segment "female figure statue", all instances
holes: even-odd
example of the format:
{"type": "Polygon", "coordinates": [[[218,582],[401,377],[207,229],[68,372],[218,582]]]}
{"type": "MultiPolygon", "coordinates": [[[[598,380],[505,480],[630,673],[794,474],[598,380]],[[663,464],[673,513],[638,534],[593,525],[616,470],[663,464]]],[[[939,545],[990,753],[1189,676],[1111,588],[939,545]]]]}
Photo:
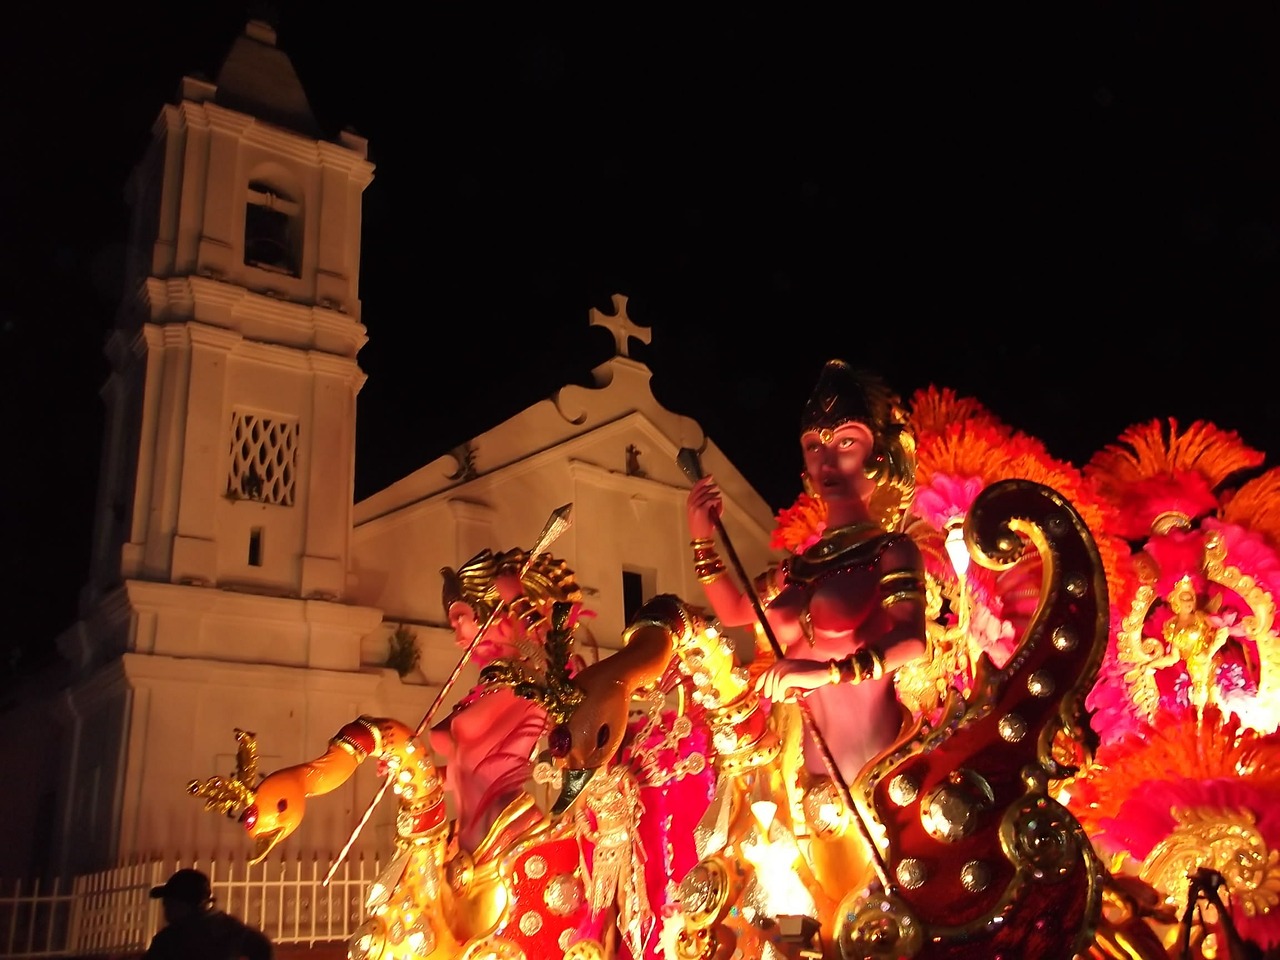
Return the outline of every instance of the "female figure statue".
{"type": "MultiPolygon", "coordinates": [[[[838,775],[851,786],[866,763],[896,740],[906,716],[894,693],[893,671],[926,652],[924,568],[919,549],[910,537],[897,531],[913,489],[914,444],[897,398],[877,376],[855,371],[841,359],[826,363],[801,418],[800,433],[806,488],[826,502],[828,522],[818,541],[787,557],[754,585],[783,656],[758,675],[757,691],[776,704],[802,697],[838,775]]],[[[686,499],[697,573],[708,602],[724,626],[748,625],[756,621],[753,603],[728,574],[715,551],[714,532],[724,504],[715,479],[710,475],[696,482],[686,499]]],[[[814,872],[833,900],[867,880],[868,853],[844,810],[842,829],[813,830],[814,872]]],[[[802,781],[808,815],[840,803],[821,746],[806,730],[802,781]]]]}

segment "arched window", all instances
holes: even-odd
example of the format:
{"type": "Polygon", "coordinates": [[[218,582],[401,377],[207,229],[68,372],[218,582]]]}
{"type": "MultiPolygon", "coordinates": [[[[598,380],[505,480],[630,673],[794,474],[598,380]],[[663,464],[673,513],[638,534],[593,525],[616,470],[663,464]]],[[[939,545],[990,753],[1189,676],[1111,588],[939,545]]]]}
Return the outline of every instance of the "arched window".
{"type": "Polygon", "coordinates": [[[301,225],[301,205],[278,188],[264,181],[255,180],[249,183],[245,219],[244,260],[246,264],[269,271],[299,277],[301,225]]]}

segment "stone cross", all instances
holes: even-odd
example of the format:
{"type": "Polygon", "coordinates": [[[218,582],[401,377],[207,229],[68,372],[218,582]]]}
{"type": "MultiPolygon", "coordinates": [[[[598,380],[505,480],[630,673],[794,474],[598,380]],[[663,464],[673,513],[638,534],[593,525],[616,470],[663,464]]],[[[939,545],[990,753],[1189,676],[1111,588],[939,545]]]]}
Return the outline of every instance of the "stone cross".
{"type": "Polygon", "coordinates": [[[629,340],[633,337],[648,345],[651,340],[651,328],[636,325],[626,313],[627,296],[620,294],[613,294],[612,299],[615,313],[609,316],[594,308],[590,309],[589,320],[591,326],[601,326],[610,331],[614,337],[616,346],[616,356],[629,357],[629,340]]]}

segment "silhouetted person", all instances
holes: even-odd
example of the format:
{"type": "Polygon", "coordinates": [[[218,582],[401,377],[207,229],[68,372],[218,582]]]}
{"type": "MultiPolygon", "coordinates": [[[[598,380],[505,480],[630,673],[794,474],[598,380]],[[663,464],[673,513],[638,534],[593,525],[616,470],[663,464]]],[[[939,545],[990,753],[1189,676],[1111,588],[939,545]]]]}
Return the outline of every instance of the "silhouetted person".
{"type": "Polygon", "coordinates": [[[215,907],[209,879],[203,872],[193,869],[181,869],[174,873],[165,884],[151,889],[150,898],[162,900],[166,926],[156,933],[143,960],[273,960],[273,946],[265,934],[215,907]]]}

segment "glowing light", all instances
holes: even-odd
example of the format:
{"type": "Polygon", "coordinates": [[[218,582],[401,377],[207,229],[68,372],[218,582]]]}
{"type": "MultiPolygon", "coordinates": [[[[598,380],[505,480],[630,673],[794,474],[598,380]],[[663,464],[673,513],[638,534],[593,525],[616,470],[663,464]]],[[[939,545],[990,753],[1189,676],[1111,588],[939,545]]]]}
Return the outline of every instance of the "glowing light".
{"type": "Polygon", "coordinates": [[[817,911],[813,896],[804,885],[795,869],[795,865],[802,855],[797,844],[789,832],[776,827],[771,831],[772,837],[768,840],[758,834],[752,842],[744,843],[741,848],[742,855],[755,865],[757,876],[768,877],[768,884],[761,886],[766,903],[761,905],[764,912],[773,916],[802,914],[814,917],[817,911]]]}
{"type": "Polygon", "coordinates": [[[958,576],[963,577],[967,571],[970,561],[970,555],[964,541],[963,526],[958,518],[948,522],[947,533],[945,541],[945,547],[952,566],[958,576]]]}
{"type": "Polygon", "coordinates": [[[763,833],[767,834],[776,816],[777,810],[777,802],[769,801],[756,801],[751,804],[752,812],[763,833]]]}
{"type": "Polygon", "coordinates": [[[767,775],[761,771],[756,773],[751,793],[750,808],[755,819],[760,828],[760,832],[765,843],[768,843],[769,833],[777,813],[778,805],[773,796],[767,775]]]}

